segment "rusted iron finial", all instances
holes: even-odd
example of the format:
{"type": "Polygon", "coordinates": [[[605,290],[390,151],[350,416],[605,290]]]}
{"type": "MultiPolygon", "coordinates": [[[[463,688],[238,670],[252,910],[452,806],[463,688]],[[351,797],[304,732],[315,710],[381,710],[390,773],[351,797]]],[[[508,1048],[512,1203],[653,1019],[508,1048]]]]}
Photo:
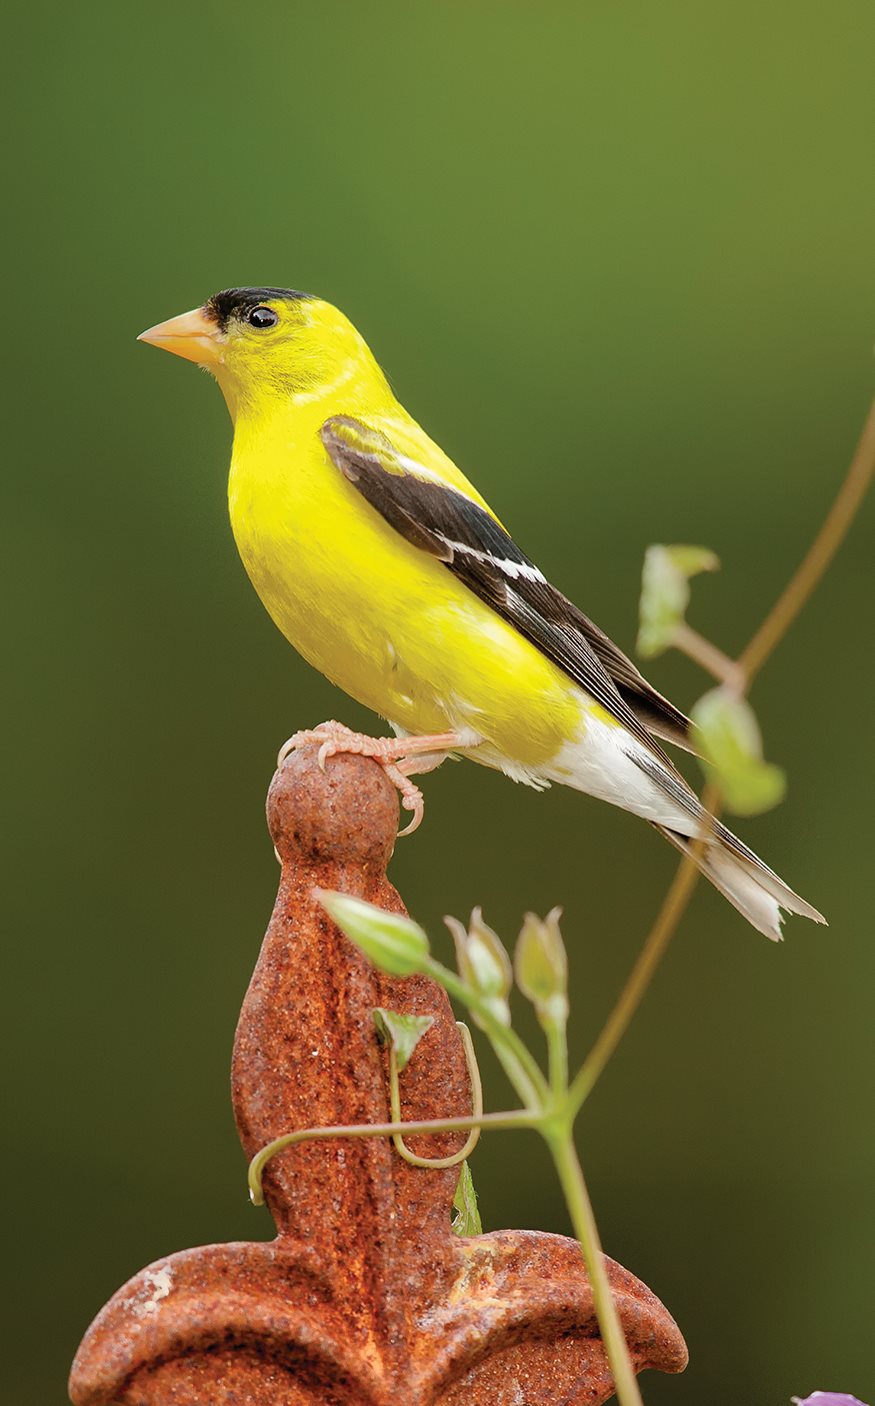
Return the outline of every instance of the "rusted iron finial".
{"type": "MultiPolygon", "coordinates": [[[[457,1171],[413,1168],[383,1139],[304,1143],[276,1156],[265,1171],[265,1193],[279,1234],[274,1242],[220,1245],[181,1252],[146,1268],[115,1295],[86,1334],[73,1366],[69,1392],[76,1406],[333,1406],[598,1406],[613,1390],[578,1245],[565,1237],[512,1230],[461,1240],[449,1228],[457,1171]]],[[[426,978],[391,979],[376,972],[327,919],[312,897],[313,886],[345,890],[399,912],[403,905],[385,875],[397,827],[397,795],[377,765],[361,757],[337,756],[321,773],[310,751],[294,755],[272,782],[268,803],[269,826],[283,866],[277,902],[239,1021],[233,1062],[233,1100],[246,1158],[283,1132],[310,1126],[387,1120],[387,1072],[371,1015],[376,1006],[436,1017],[402,1078],[403,1116],[420,1120],[468,1113],[470,1093],[461,1043],[444,992],[426,978]]],[[[608,1260],[610,1278],[636,1369],[683,1370],[687,1353],[677,1327],[659,1301],[629,1273],[608,1260]]],[[[457,1149],[464,1135],[444,1134],[411,1140],[415,1151],[439,1157],[457,1149]]]]}

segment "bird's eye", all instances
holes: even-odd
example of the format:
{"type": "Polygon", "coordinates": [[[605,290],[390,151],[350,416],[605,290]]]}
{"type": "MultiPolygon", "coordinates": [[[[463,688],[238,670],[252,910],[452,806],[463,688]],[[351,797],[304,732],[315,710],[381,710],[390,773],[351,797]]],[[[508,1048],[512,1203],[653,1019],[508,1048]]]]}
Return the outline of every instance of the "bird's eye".
{"type": "Polygon", "coordinates": [[[278,314],[272,309],[266,306],[256,306],[248,313],[248,321],[250,325],[260,330],[266,329],[275,326],[279,320],[278,314]]]}

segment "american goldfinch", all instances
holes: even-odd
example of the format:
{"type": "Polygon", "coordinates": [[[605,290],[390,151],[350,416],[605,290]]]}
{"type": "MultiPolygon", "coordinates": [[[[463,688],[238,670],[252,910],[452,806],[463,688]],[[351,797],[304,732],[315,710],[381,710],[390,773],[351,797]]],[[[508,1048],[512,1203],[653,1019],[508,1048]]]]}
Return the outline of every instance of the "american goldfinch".
{"type": "Polygon", "coordinates": [[[458,752],[536,788],[562,783],[642,816],[683,852],[692,848],[701,871],[752,924],[774,940],[780,937],[781,908],[822,923],[822,917],[704,808],[656,739],[688,746],[688,719],[649,684],[621,650],[549,582],[515,542],[471,483],[400,404],[364,340],[342,313],[320,298],[285,289],[265,287],[223,290],[199,308],[143,332],[141,339],[195,362],[216,376],[235,424],[228,496],[233,533],[246,570],[274,622],[305,659],[346,692],[390,722],[394,738],[366,738],[332,722],[290,738],[280,757],[298,745],[319,744],[321,761],[339,751],[363,752],[382,762],[418,825],[423,797],[411,778],[458,752]]]}

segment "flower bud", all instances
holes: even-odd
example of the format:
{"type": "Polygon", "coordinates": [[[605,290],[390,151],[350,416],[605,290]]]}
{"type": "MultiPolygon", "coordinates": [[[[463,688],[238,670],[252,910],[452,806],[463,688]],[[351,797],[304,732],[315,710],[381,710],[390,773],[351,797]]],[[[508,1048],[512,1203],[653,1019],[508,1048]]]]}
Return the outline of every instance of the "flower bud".
{"type": "Polygon", "coordinates": [[[866,1406],[858,1398],[842,1393],[816,1391],[806,1398],[792,1397],[791,1401],[798,1406],[866,1406]]]}
{"type": "Polygon", "coordinates": [[[455,943],[459,973],[465,981],[480,997],[485,999],[493,1016],[505,1025],[510,1025],[510,1013],[507,1001],[513,978],[512,966],[506,950],[495,932],[483,920],[480,907],[473,910],[468,930],[458,919],[450,917],[445,918],[455,943]]]}
{"type": "Polygon", "coordinates": [[[361,899],[337,892],[314,889],[314,895],[332,919],[376,967],[389,975],[406,976],[424,970],[429,953],[428,937],[419,925],[405,915],[390,913],[361,899]]]}
{"type": "Polygon", "coordinates": [[[543,920],[531,913],[527,914],[515,948],[515,969],[518,986],[525,996],[532,1002],[541,1023],[564,1023],[568,1014],[567,985],[567,957],[559,926],[561,909],[556,907],[543,920]]]}

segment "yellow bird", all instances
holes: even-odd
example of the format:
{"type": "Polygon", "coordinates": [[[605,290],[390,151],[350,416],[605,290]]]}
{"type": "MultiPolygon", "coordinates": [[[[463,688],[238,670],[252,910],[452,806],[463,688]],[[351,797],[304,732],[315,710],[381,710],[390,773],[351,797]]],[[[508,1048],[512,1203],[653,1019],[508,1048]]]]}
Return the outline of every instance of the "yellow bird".
{"type": "Polygon", "coordinates": [[[283,288],[226,289],[201,307],[150,329],[139,338],[197,363],[216,376],[235,424],[228,499],[234,536],[248,574],[275,623],[305,659],[350,695],[390,722],[394,738],[367,738],[332,722],[290,738],[279,759],[301,744],[319,744],[320,760],[341,751],[363,752],[383,764],[418,826],[424,801],[410,774],[431,770],[452,753],[461,753],[536,788],[563,783],[642,816],[683,852],[694,836],[708,837],[696,860],[703,873],[758,930],[778,940],[782,909],[825,921],[719,822],[710,818],[656,739],[688,746],[688,719],[652,687],[619,648],[551,584],[517,545],[470,482],[398,402],[364,339],[341,312],[323,300],[283,288]]]}

